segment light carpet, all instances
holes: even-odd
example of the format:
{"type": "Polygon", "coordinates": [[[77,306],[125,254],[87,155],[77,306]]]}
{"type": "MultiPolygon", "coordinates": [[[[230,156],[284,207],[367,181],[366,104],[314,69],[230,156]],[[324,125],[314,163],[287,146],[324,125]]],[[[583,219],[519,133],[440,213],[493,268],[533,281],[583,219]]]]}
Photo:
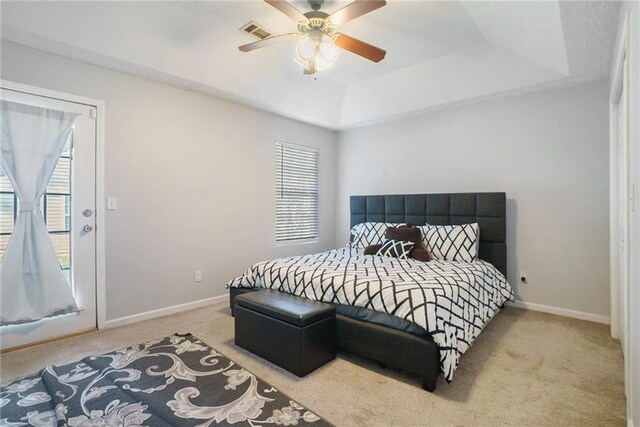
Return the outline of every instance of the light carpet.
{"type": "Polygon", "coordinates": [[[0,359],[0,377],[2,381],[28,374],[50,364],[64,364],[92,354],[99,354],[177,332],[190,332],[231,358],[329,421],[339,426],[452,425],[484,426],[503,425],[544,425],[605,426],[626,425],[622,356],[619,342],[609,338],[609,326],[510,307],[505,308],[492,320],[462,359],[451,385],[440,378],[436,393],[421,390],[418,378],[390,369],[380,369],[375,362],[342,353],[337,359],[303,378],[299,378],[234,345],[233,319],[226,303],[212,306],[3,354],[0,359]]]}

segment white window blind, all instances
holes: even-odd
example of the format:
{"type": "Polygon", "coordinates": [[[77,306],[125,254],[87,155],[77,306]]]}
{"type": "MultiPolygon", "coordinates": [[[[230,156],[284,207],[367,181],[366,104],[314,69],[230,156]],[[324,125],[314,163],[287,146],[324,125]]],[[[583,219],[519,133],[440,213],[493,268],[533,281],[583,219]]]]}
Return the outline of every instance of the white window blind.
{"type": "Polygon", "coordinates": [[[318,238],[318,157],[319,153],[317,149],[277,142],[276,149],[276,241],[318,238]]]}

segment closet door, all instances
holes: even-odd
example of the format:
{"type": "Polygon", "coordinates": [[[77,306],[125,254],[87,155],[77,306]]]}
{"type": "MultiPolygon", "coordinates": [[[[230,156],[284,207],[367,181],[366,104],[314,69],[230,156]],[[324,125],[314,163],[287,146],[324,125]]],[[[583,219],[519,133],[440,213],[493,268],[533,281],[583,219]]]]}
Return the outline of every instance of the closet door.
{"type": "MultiPolygon", "coordinates": [[[[626,73],[624,73],[621,95],[617,108],[616,120],[617,124],[617,153],[618,175],[617,179],[618,185],[617,193],[618,213],[619,258],[618,263],[619,278],[620,334],[621,343],[626,356],[626,344],[628,309],[629,258],[629,148],[627,134],[627,107],[626,84],[626,73]]],[[[622,69],[626,71],[626,61],[624,59],[622,69]]]]}

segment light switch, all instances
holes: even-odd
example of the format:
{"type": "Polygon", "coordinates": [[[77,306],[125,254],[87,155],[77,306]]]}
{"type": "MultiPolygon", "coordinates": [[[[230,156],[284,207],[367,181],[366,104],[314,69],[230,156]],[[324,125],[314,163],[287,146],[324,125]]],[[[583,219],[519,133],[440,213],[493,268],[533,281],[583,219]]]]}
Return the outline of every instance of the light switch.
{"type": "Polygon", "coordinates": [[[107,210],[118,210],[117,197],[114,196],[111,196],[107,197],[107,210]]]}

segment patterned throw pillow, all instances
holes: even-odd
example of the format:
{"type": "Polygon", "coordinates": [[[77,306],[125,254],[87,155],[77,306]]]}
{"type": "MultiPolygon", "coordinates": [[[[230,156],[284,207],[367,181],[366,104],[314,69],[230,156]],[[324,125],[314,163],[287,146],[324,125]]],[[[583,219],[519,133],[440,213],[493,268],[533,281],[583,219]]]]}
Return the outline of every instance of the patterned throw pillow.
{"type": "Polygon", "coordinates": [[[354,248],[359,248],[363,249],[368,246],[382,243],[385,239],[385,233],[388,227],[396,227],[403,224],[376,222],[365,222],[355,225],[351,230],[351,239],[350,246],[354,248]]]}
{"type": "Polygon", "coordinates": [[[425,245],[432,259],[452,261],[459,261],[472,262],[477,259],[479,242],[479,226],[476,222],[471,224],[434,226],[432,225],[422,227],[425,245]]]}
{"type": "Polygon", "coordinates": [[[415,244],[409,241],[391,240],[386,240],[383,244],[376,254],[376,255],[380,256],[393,257],[401,259],[408,259],[411,251],[414,248],[415,244]]]}

